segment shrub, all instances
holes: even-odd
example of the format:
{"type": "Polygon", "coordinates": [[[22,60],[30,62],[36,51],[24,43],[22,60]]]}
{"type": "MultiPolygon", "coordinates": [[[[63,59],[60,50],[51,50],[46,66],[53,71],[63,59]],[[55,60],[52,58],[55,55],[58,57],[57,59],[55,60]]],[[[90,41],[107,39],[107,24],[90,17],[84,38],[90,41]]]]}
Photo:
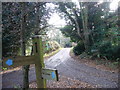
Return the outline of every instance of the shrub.
{"type": "Polygon", "coordinates": [[[119,46],[113,45],[109,42],[107,42],[103,44],[99,47],[99,52],[101,56],[104,56],[108,58],[109,59],[115,59],[120,58],[120,46],[118,45],[119,46]]]}
{"type": "Polygon", "coordinates": [[[60,46],[58,42],[54,41],[53,42],[55,50],[56,49],[60,48],[60,46]]]}
{"type": "Polygon", "coordinates": [[[83,42],[79,42],[73,49],[73,51],[75,55],[79,55],[85,51],[84,43],[83,42]]]}
{"type": "Polygon", "coordinates": [[[116,46],[115,48],[114,46],[113,53],[113,59],[119,59],[120,61],[120,46],[116,46]]]}
{"type": "Polygon", "coordinates": [[[47,40],[46,45],[44,49],[44,53],[48,53],[54,51],[55,51],[55,50],[60,48],[60,45],[55,41],[48,41],[47,40]]]}

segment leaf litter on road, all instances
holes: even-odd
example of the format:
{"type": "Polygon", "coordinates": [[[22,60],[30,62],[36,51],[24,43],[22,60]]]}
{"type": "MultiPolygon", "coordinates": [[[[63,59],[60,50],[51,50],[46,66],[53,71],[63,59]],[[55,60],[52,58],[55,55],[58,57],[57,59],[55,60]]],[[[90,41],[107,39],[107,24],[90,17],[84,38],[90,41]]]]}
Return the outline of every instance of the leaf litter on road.
{"type": "MultiPolygon", "coordinates": [[[[91,85],[85,82],[84,82],[77,80],[64,76],[59,75],[59,81],[57,81],[47,80],[47,88],[96,88],[91,85]]],[[[35,80],[34,82],[30,83],[29,87],[30,85],[30,88],[37,88],[37,85],[35,80]]]]}

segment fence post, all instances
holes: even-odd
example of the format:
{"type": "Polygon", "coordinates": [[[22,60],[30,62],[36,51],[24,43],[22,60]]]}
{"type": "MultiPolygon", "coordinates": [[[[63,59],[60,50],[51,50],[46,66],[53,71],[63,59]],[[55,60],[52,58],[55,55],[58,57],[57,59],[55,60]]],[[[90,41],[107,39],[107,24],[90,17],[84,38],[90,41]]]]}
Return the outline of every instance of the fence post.
{"type": "Polygon", "coordinates": [[[33,48],[34,54],[36,59],[34,60],[36,60],[35,63],[36,76],[37,84],[37,88],[46,88],[46,80],[42,78],[42,68],[46,67],[45,66],[44,64],[43,53],[42,40],[41,36],[37,35],[33,37],[33,48]]]}

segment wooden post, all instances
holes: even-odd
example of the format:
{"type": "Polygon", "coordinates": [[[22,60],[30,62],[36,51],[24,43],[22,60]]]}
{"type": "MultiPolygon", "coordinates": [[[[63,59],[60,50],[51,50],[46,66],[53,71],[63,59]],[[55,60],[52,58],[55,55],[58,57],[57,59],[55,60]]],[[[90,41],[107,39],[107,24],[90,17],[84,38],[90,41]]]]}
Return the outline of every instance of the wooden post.
{"type": "Polygon", "coordinates": [[[42,68],[46,67],[44,66],[43,53],[42,40],[42,38],[38,35],[37,35],[33,37],[33,48],[34,54],[36,59],[34,60],[36,60],[35,63],[36,76],[37,84],[37,88],[46,88],[46,80],[42,78],[42,68]]]}
{"type": "Polygon", "coordinates": [[[7,68],[12,67],[16,67],[26,65],[35,64],[36,75],[37,87],[38,88],[46,88],[46,79],[51,80],[57,80],[58,82],[58,71],[54,69],[46,69],[44,64],[43,53],[43,49],[42,40],[41,36],[37,35],[33,37],[33,47],[34,55],[30,56],[22,56],[12,57],[4,58],[2,62],[3,63],[3,67],[9,67],[7,68]]]}

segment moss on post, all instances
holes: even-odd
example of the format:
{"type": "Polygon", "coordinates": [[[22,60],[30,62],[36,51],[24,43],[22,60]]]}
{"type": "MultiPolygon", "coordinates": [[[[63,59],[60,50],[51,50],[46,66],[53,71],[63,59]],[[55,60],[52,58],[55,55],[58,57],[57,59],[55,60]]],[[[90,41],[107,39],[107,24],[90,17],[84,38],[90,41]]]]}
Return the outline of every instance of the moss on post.
{"type": "Polygon", "coordinates": [[[36,60],[35,63],[36,76],[37,84],[38,88],[46,88],[46,80],[42,78],[42,68],[46,67],[44,66],[43,53],[42,40],[43,39],[39,36],[37,35],[33,37],[33,48],[34,54],[36,59],[34,60],[36,60]]]}

